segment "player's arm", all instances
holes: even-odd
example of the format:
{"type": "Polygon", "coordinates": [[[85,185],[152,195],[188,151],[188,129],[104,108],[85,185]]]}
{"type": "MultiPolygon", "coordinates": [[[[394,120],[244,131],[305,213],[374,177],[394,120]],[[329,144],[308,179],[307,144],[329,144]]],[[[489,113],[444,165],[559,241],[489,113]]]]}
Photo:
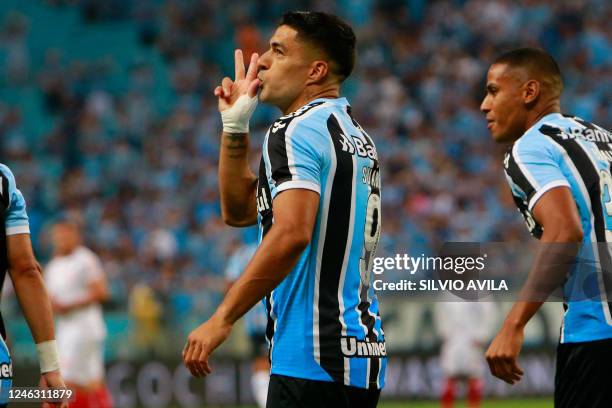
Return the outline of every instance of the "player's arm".
{"type": "Polygon", "coordinates": [[[247,133],[232,133],[222,132],[218,174],[219,180],[221,211],[224,222],[230,226],[240,227],[252,225],[257,222],[256,193],[257,178],[250,169],[248,160],[249,140],[247,133]]]}
{"type": "Polygon", "coordinates": [[[109,295],[107,285],[106,279],[102,277],[103,278],[97,278],[90,283],[88,289],[88,294],[83,298],[72,303],[65,304],[53,301],[53,311],[58,314],[64,314],[95,304],[103,303],[108,300],[109,295]]]}
{"type": "Polygon", "coordinates": [[[35,342],[40,343],[55,339],[51,305],[44,284],[40,267],[37,262],[33,253],[29,234],[16,234],[7,237],[7,248],[9,265],[9,272],[15,291],[35,342]]]}
{"type": "Polygon", "coordinates": [[[235,81],[225,76],[221,85],[215,88],[214,93],[218,98],[218,102],[223,124],[218,170],[220,194],[221,211],[224,222],[229,225],[239,227],[251,225],[257,223],[256,191],[257,178],[250,168],[248,159],[249,145],[248,133],[249,129],[249,120],[257,104],[257,91],[259,84],[257,77],[257,70],[258,54],[253,54],[246,74],[241,50],[235,50],[235,81]]]}
{"type": "Polygon", "coordinates": [[[554,188],[544,193],[536,203],[532,212],[536,221],[542,226],[543,232],[537,252],[527,281],[518,301],[513,305],[504,322],[502,327],[485,354],[492,374],[511,384],[518,382],[524,373],[518,365],[517,360],[523,342],[525,326],[550,294],[562,285],[573,264],[583,238],[583,232],[576,204],[569,188],[563,186],[554,188]]]}
{"type": "Polygon", "coordinates": [[[231,287],[220,306],[211,318],[192,332],[189,336],[183,354],[184,362],[194,376],[204,376],[211,372],[208,362],[208,357],[228,336],[234,323],[259,301],[273,290],[286,277],[296,264],[304,249],[309,245],[316,219],[319,203],[319,194],[313,191],[301,189],[290,189],[279,194],[274,200],[274,223],[242,275],[231,287]]]}
{"type": "Polygon", "coordinates": [[[53,308],[55,313],[63,314],[89,306],[93,304],[99,304],[105,302],[109,296],[106,278],[102,264],[98,257],[94,253],[90,253],[82,259],[85,264],[86,275],[88,282],[88,290],[86,295],[82,298],[70,303],[64,303],[53,300],[53,308]]]}
{"type": "MultiPolygon", "coordinates": [[[[9,266],[9,272],[15,292],[37,347],[42,375],[41,384],[52,388],[66,388],[59,371],[59,358],[56,345],[51,304],[45,288],[40,267],[34,256],[29,234],[24,234],[7,235],[7,251],[9,266]]],[[[66,407],[66,403],[48,405],[66,407]]]]}

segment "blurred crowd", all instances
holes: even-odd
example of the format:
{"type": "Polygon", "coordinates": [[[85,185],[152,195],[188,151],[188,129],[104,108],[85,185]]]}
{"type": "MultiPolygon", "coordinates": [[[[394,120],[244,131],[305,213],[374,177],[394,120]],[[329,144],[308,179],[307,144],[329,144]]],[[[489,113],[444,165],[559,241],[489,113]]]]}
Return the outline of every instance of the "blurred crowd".
{"type": "MultiPolygon", "coordinates": [[[[17,93],[34,92],[47,123],[37,134],[19,103],[0,102],[0,160],[12,168],[27,201],[37,253],[46,260],[51,252],[46,235],[47,227],[59,214],[66,213],[83,221],[87,244],[102,257],[115,300],[127,299],[131,291],[142,295],[143,284],[152,289],[167,316],[178,319],[196,312],[201,322],[222,295],[224,262],[239,243],[257,236],[252,229],[244,231],[226,227],[220,219],[217,172],[220,120],[212,90],[224,75],[233,75],[233,49],[238,46],[248,53],[265,50],[267,41],[284,10],[315,9],[336,13],[352,23],[359,39],[357,68],[344,87],[357,119],[376,141],[382,167],[383,231],[380,254],[429,253],[446,241],[514,241],[530,239],[505,186],[501,163],[504,149],[491,142],[479,105],[484,93],[484,79],[489,62],[500,52],[520,45],[539,45],[552,53],[560,64],[566,82],[562,110],[609,128],[612,124],[612,9],[609,1],[468,0],[442,1],[410,0],[370,0],[306,1],[264,0],[239,2],[186,0],[155,0],[46,1],[42,7],[78,11],[81,24],[102,33],[120,24],[132,27],[135,35],[124,38],[124,43],[159,57],[159,67],[146,58],[123,62],[111,57],[81,60],[52,47],[34,50],[29,38],[32,25],[51,22],[32,21],[32,16],[0,6],[3,13],[0,47],[2,62],[2,86],[17,93]],[[167,96],[158,98],[162,88],[168,88],[167,96]]],[[[252,122],[253,169],[259,159],[259,146],[267,127],[281,113],[261,104],[252,122]]],[[[103,41],[90,47],[103,49],[103,41]]]]}

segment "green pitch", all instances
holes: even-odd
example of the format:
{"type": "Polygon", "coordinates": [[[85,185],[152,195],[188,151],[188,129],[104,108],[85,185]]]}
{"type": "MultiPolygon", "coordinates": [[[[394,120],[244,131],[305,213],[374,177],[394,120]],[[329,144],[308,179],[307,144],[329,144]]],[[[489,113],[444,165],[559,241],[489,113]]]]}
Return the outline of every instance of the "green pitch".
{"type": "MultiPolygon", "coordinates": [[[[492,400],[483,402],[480,408],[553,408],[553,402],[549,399],[508,399],[506,400],[492,400]]],[[[410,401],[406,402],[381,402],[378,406],[378,408],[439,408],[440,406],[438,402],[434,401],[410,401]]],[[[466,403],[457,403],[453,406],[456,408],[467,408],[466,403]]],[[[242,407],[235,407],[238,408],[256,408],[253,406],[244,406],[242,407]]]]}
{"type": "MultiPolygon", "coordinates": [[[[552,408],[553,404],[551,400],[547,399],[511,399],[509,400],[498,400],[486,401],[482,403],[481,408],[552,408]]],[[[418,401],[414,402],[384,402],[379,404],[379,408],[439,408],[440,406],[438,402],[425,402],[418,401]]],[[[456,408],[467,408],[466,403],[458,403],[453,406],[456,408]]]]}

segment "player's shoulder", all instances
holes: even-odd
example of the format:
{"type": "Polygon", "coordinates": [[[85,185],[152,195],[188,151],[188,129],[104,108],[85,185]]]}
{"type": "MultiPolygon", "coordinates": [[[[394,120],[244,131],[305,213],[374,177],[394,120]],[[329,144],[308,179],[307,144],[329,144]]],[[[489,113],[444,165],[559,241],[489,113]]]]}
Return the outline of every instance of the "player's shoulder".
{"type": "Polygon", "coordinates": [[[318,99],[311,102],[291,113],[281,117],[274,122],[270,129],[271,136],[280,134],[295,133],[306,134],[310,133],[324,135],[326,134],[327,122],[330,116],[338,110],[338,106],[346,99],[337,97],[336,99],[318,99]]]}
{"type": "Polygon", "coordinates": [[[58,261],[58,257],[59,256],[55,255],[46,263],[45,268],[44,267],[45,272],[51,270],[57,265],[58,261]]]}
{"type": "MultiPolygon", "coordinates": [[[[610,134],[608,131],[577,116],[558,113],[554,113],[545,116],[533,125],[523,136],[525,147],[541,145],[547,146],[561,143],[562,145],[565,141],[578,138],[587,140],[591,140],[583,134],[595,129],[598,132],[607,133],[609,138],[610,134]]],[[[599,139],[592,140],[601,141],[599,139]]]]}
{"type": "Polygon", "coordinates": [[[100,259],[99,258],[96,253],[92,251],[92,250],[85,246],[81,245],[75,250],[75,254],[80,260],[88,262],[91,261],[97,261],[100,259]]]}
{"type": "Polygon", "coordinates": [[[0,163],[0,175],[5,178],[9,181],[9,183],[13,184],[15,183],[15,179],[14,175],[11,170],[8,166],[2,163],[0,163]]]}
{"type": "Polygon", "coordinates": [[[536,123],[530,128],[517,140],[513,143],[509,151],[514,158],[519,158],[524,155],[543,154],[555,154],[559,150],[556,146],[559,138],[567,138],[564,129],[565,123],[563,115],[559,114],[550,117],[546,117],[536,123]]]}
{"type": "Polygon", "coordinates": [[[0,199],[3,206],[7,207],[11,204],[12,198],[13,193],[16,188],[16,182],[13,174],[9,167],[4,164],[0,163],[0,199]]]}
{"type": "Polygon", "coordinates": [[[268,150],[273,151],[279,150],[283,151],[287,150],[289,145],[299,149],[298,147],[310,151],[323,152],[329,149],[329,137],[326,124],[326,115],[329,116],[329,110],[332,106],[324,100],[320,100],[309,103],[291,114],[279,118],[271,127],[268,134],[267,142],[268,150]]]}
{"type": "Polygon", "coordinates": [[[324,101],[316,101],[308,104],[289,114],[282,116],[275,121],[270,128],[270,136],[283,136],[289,133],[293,133],[298,126],[302,130],[309,127],[316,122],[314,116],[318,110],[324,109],[324,101]]]}

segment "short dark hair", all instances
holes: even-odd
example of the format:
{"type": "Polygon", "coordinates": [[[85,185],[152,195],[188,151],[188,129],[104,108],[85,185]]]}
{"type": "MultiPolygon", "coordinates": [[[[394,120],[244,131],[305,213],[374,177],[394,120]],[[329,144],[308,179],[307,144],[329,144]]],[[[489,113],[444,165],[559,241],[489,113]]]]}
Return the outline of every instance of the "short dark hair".
{"type": "Polygon", "coordinates": [[[337,16],[322,12],[298,11],[292,11],[284,14],[278,25],[286,25],[296,30],[298,37],[310,43],[323,52],[334,63],[332,68],[334,73],[339,75],[343,80],[350,75],[353,69],[355,61],[355,54],[356,38],[353,30],[350,25],[337,16]]]}
{"type": "Polygon", "coordinates": [[[560,94],[563,88],[563,83],[561,71],[557,63],[551,55],[545,51],[538,48],[525,47],[516,49],[503,53],[495,59],[494,64],[505,64],[512,67],[519,67],[527,69],[530,74],[538,76],[541,79],[548,82],[552,89],[560,94]]]}

